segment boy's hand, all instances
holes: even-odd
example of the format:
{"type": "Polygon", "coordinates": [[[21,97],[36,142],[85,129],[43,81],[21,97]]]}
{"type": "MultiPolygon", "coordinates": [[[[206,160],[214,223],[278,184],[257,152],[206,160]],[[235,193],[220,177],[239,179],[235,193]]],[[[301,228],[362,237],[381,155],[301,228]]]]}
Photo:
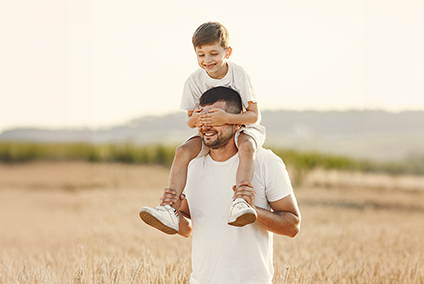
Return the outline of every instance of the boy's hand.
{"type": "Polygon", "coordinates": [[[202,110],[204,110],[201,108],[197,108],[193,111],[192,115],[188,118],[188,125],[192,128],[197,127],[201,127],[203,124],[200,120],[202,110]]]}
{"type": "Polygon", "coordinates": [[[212,108],[208,113],[200,115],[200,121],[203,125],[210,126],[217,126],[226,124],[228,121],[228,113],[227,113],[223,110],[219,108],[212,108]]]}

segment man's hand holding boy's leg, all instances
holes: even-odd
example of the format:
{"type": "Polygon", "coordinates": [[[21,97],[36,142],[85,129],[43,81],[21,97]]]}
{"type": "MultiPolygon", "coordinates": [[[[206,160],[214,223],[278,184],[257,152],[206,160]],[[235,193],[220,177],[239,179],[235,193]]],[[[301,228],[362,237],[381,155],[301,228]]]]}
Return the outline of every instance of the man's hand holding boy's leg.
{"type": "Polygon", "coordinates": [[[250,182],[244,181],[246,182],[242,182],[237,186],[233,186],[234,195],[232,200],[236,200],[238,198],[243,198],[252,208],[256,210],[255,203],[255,190],[251,182],[250,182]]]}
{"type": "Polygon", "coordinates": [[[233,186],[233,190],[235,191],[233,198],[233,202],[230,211],[230,215],[228,220],[228,224],[234,226],[241,227],[252,223],[256,221],[257,214],[255,208],[255,190],[251,182],[242,182],[237,186],[233,186]]]}
{"type": "MultiPolygon", "coordinates": [[[[161,206],[165,205],[169,205],[171,206],[178,201],[178,199],[177,194],[175,190],[169,188],[165,188],[162,196],[160,199],[160,204],[161,206]]],[[[179,199],[180,199],[181,202],[180,203],[185,199],[185,195],[183,194],[181,194],[179,199]]]]}

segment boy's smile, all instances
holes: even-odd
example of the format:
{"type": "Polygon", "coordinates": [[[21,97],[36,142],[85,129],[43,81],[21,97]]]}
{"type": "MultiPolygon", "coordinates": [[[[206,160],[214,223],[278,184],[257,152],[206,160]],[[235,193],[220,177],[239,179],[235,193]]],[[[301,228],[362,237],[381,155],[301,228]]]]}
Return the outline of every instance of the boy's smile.
{"type": "Polygon", "coordinates": [[[232,52],[231,46],[226,49],[222,47],[219,43],[216,43],[211,45],[204,45],[200,47],[196,47],[195,50],[199,66],[206,71],[211,78],[218,79],[222,79],[226,74],[228,70],[228,66],[226,61],[230,56],[232,52]]]}

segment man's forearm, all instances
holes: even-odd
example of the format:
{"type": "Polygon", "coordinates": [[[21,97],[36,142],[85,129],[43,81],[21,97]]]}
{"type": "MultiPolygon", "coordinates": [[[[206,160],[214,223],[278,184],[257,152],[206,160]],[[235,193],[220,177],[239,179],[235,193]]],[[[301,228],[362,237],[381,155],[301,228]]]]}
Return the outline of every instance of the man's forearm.
{"type": "Polygon", "coordinates": [[[279,212],[273,212],[257,207],[256,208],[257,214],[258,214],[256,222],[263,227],[268,230],[274,233],[291,237],[295,237],[298,233],[300,229],[300,217],[291,212],[285,212],[287,211],[279,212]]]}
{"type": "Polygon", "coordinates": [[[179,230],[178,234],[185,237],[189,237],[191,235],[192,231],[191,222],[186,217],[184,212],[179,211],[179,230]]]}

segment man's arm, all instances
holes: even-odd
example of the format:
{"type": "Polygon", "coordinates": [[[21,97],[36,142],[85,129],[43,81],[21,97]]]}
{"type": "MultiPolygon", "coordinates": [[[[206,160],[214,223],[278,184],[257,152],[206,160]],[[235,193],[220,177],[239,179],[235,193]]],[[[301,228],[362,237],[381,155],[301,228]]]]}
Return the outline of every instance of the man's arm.
{"type": "Polygon", "coordinates": [[[184,199],[178,211],[179,211],[179,230],[178,234],[187,238],[191,236],[192,230],[191,221],[189,220],[190,218],[190,214],[187,200],[185,199],[184,199]]]}
{"type": "Polygon", "coordinates": [[[291,237],[295,237],[300,230],[301,215],[297,205],[297,202],[293,193],[282,199],[274,202],[270,202],[271,207],[272,211],[269,211],[262,208],[257,207],[255,208],[258,215],[256,222],[266,229],[274,233],[291,237]]]}
{"type": "Polygon", "coordinates": [[[281,199],[274,202],[270,202],[271,211],[255,206],[255,190],[252,184],[247,182],[245,182],[240,184],[237,188],[233,187],[235,191],[234,199],[239,197],[243,198],[256,210],[257,214],[256,222],[266,229],[274,233],[291,237],[295,237],[300,230],[301,215],[297,203],[296,199],[293,193],[281,199]]]}

